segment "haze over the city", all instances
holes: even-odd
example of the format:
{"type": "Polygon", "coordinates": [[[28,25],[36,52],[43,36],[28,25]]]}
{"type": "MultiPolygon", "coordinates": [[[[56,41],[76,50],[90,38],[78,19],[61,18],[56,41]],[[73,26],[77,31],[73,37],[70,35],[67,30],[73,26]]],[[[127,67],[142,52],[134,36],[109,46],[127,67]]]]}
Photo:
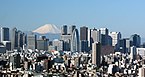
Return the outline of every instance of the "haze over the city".
{"type": "Polygon", "coordinates": [[[110,31],[117,31],[122,33],[124,37],[128,37],[132,34],[136,33],[140,35],[143,39],[145,36],[144,32],[145,26],[145,8],[144,10],[145,5],[145,1],[143,0],[119,0],[121,1],[115,0],[85,0],[87,1],[81,0],[45,0],[41,1],[31,0],[10,0],[12,1],[5,0],[1,0],[0,3],[0,25],[3,26],[9,27],[11,28],[16,27],[24,31],[32,31],[43,25],[48,24],[54,24],[57,26],[61,26],[64,24],[70,25],[75,24],[79,29],[79,27],[84,25],[89,27],[90,28],[94,28],[94,27],[98,28],[105,27],[109,28],[110,31]]]}

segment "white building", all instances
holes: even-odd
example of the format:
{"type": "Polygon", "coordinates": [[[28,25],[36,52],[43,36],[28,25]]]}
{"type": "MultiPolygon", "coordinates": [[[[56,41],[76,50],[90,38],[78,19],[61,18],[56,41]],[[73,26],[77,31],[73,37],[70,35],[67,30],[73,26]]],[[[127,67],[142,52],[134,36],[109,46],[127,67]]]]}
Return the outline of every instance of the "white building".
{"type": "Polygon", "coordinates": [[[93,42],[101,42],[101,31],[97,29],[93,29],[92,31],[91,29],[91,37],[93,40],[93,42]]]}
{"type": "Polygon", "coordinates": [[[121,33],[119,32],[111,32],[110,31],[109,36],[111,36],[112,40],[112,46],[114,46],[118,43],[121,38],[121,33]]]}
{"type": "Polygon", "coordinates": [[[138,77],[145,77],[145,71],[144,73],[145,69],[144,67],[140,68],[139,69],[138,77]]]}
{"type": "Polygon", "coordinates": [[[100,30],[101,34],[106,35],[108,35],[109,30],[106,28],[100,28],[100,30]]]}
{"type": "Polygon", "coordinates": [[[92,64],[94,64],[98,66],[100,65],[101,61],[101,43],[100,42],[96,42],[92,44],[92,64]]]}
{"type": "Polygon", "coordinates": [[[137,49],[137,54],[141,55],[141,58],[142,56],[145,60],[145,48],[137,48],[136,51],[137,49]]]}

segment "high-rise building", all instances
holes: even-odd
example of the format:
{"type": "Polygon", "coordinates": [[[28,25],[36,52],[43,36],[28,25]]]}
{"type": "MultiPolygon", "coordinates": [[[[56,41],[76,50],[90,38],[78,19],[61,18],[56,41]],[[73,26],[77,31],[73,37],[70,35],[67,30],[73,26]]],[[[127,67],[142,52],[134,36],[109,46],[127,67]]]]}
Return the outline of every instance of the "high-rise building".
{"type": "Polygon", "coordinates": [[[104,45],[109,45],[109,41],[110,42],[108,38],[110,37],[108,36],[109,30],[106,28],[100,28],[101,36],[101,43],[104,47],[104,45]]]}
{"type": "Polygon", "coordinates": [[[66,51],[70,51],[71,49],[71,38],[72,40],[71,35],[61,35],[61,39],[63,42],[63,50],[66,51]]]}
{"type": "Polygon", "coordinates": [[[145,77],[145,68],[144,67],[140,67],[142,68],[139,68],[138,75],[138,77],[145,77]]]}
{"type": "Polygon", "coordinates": [[[70,51],[70,46],[71,48],[70,44],[70,40],[65,40],[67,41],[61,40],[63,42],[63,46],[62,50],[65,51],[70,51]]]}
{"type": "Polygon", "coordinates": [[[112,40],[112,46],[116,46],[121,38],[121,33],[119,32],[111,32],[110,31],[109,36],[111,36],[112,40]]]}
{"type": "Polygon", "coordinates": [[[99,42],[94,42],[92,45],[92,64],[96,64],[94,65],[100,66],[101,60],[101,43],[99,42]]]}
{"type": "Polygon", "coordinates": [[[94,29],[91,31],[91,35],[92,43],[95,42],[101,42],[101,35],[100,30],[96,29],[94,29]]]}
{"type": "Polygon", "coordinates": [[[133,59],[133,62],[136,58],[137,52],[137,50],[135,46],[131,46],[133,47],[130,47],[130,55],[129,55],[132,62],[133,59]]]}
{"type": "Polygon", "coordinates": [[[88,27],[82,26],[84,27],[80,27],[80,51],[84,52],[88,52],[88,27]]]}
{"type": "Polygon", "coordinates": [[[131,45],[133,46],[140,47],[141,43],[141,40],[140,35],[134,34],[135,35],[131,35],[130,40],[132,43],[131,45]]]}
{"type": "Polygon", "coordinates": [[[100,28],[101,34],[106,35],[108,35],[109,31],[107,28],[100,28]]]}
{"type": "Polygon", "coordinates": [[[24,44],[23,43],[23,32],[19,30],[18,30],[17,34],[18,32],[18,48],[22,48],[24,44]]]}
{"type": "Polygon", "coordinates": [[[74,52],[79,52],[80,51],[80,47],[79,34],[78,30],[75,28],[72,33],[71,36],[72,37],[71,42],[71,51],[74,52]]]}
{"type": "Polygon", "coordinates": [[[144,60],[145,58],[145,48],[136,48],[137,52],[136,50],[137,54],[139,54],[144,60]]]}
{"type": "Polygon", "coordinates": [[[29,49],[33,49],[31,50],[37,49],[37,36],[33,34],[32,35],[28,35],[27,39],[28,41],[28,46],[27,44],[28,48],[29,49]]]}
{"type": "Polygon", "coordinates": [[[37,40],[37,49],[40,50],[45,50],[43,51],[48,50],[48,38],[47,40],[45,36],[41,36],[41,38],[37,40]]]}
{"type": "Polygon", "coordinates": [[[129,52],[130,52],[130,48],[131,44],[130,38],[125,38],[126,40],[126,51],[129,52]]]}
{"type": "MultiPolygon", "coordinates": [[[[61,34],[61,43],[64,45],[62,47],[64,48],[62,48],[64,51],[69,50],[73,52],[79,52],[80,50],[80,46],[79,41],[80,43],[79,38],[79,34],[78,30],[77,30],[75,25],[71,25],[73,26],[69,27],[69,33],[65,35],[61,34]]],[[[65,28],[67,29],[66,26],[65,28]]]]}
{"type": "Polygon", "coordinates": [[[90,44],[92,44],[91,41],[91,30],[93,29],[88,29],[88,46],[90,49],[92,45],[90,44]]]}
{"type": "Polygon", "coordinates": [[[82,52],[86,52],[87,53],[89,51],[88,46],[88,41],[86,40],[82,40],[80,44],[81,45],[80,48],[81,53],[82,52]]]}
{"type": "Polygon", "coordinates": [[[61,41],[57,39],[56,39],[51,42],[53,42],[53,46],[56,51],[60,51],[63,50],[63,41],[61,41]]]}
{"type": "Polygon", "coordinates": [[[12,50],[18,48],[18,32],[16,28],[13,28],[11,32],[11,46],[12,50]]]}
{"type": "Polygon", "coordinates": [[[126,48],[126,39],[120,39],[118,45],[119,45],[119,49],[118,50],[122,53],[127,53],[126,48]]]}
{"type": "Polygon", "coordinates": [[[77,26],[73,25],[69,27],[69,34],[72,34],[73,32],[76,28],[76,27],[77,26]]]}
{"type": "Polygon", "coordinates": [[[63,25],[61,33],[63,34],[61,35],[67,35],[68,33],[67,29],[67,25],[63,25]]]}
{"type": "Polygon", "coordinates": [[[82,26],[84,27],[80,27],[80,40],[88,40],[88,27],[82,26]]]}
{"type": "Polygon", "coordinates": [[[5,27],[1,27],[1,42],[4,41],[10,41],[9,35],[10,37],[9,32],[9,28],[5,27]]]}

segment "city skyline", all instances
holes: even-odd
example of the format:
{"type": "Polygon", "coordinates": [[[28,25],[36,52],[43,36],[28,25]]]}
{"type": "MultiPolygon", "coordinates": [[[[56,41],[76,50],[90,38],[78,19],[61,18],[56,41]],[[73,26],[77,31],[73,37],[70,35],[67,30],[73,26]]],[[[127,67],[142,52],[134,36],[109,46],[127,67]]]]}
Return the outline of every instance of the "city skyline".
{"type": "Polygon", "coordinates": [[[76,25],[77,27],[86,26],[92,28],[96,27],[97,28],[105,27],[110,29],[110,31],[118,31],[123,33],[124,37],[126,37],[132,34],[136,33],[140,35],[141,35],[141,37],[145,38],[144,31],[143,33],[145,22],[144,24],[145,16],[145,11],[143,7],[145,6],[145,1],[124,1],[126,0],[118,1],[100,1],[96,0],[90,1],[76,1],[78,0],[68,1],[65,0],[61,1],[54,1],[56,0],[50,1],[33,1],[35,0],[29,1],[22,1],[15,0],[11,1],[1,1],[0,4],[0,8],[1,12],[0,13],[0,25],[3,26],[9,27],[11,28],[16,27],[22,30],[27,31],[31,31],[45,24],[54,24],[58,26],[59,27],[65,24],[72,25],[76,25]]]}

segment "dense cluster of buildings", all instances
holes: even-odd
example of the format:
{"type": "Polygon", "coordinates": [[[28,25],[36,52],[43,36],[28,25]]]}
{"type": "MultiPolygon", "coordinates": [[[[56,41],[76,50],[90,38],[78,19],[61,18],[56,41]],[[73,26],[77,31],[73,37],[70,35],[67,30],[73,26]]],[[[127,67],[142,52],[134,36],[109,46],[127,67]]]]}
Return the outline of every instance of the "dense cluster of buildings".
{"type": "Polygon", "coordinates": [[[73,25],[69,27],[67,25],[63,25],[61,29],[60,39],[55,39],[51,41],[45,36],[38,36],[34,33],[27,34],[21,31],[14,28],[10,30],[9,28],[3,27],[0,29],[0,77],[6,77],[4,76],[11,77],[45,77],[49,76],[70,77],[103,77],[114,76],[119,77],[124,76],[129,77],[133,76],[134,77],[144,77],[145,75],[145,71],[144,73],[145,67],[145,44],[141,45],[141,38],[138,34],[134,34],[132,35],[128,38],[122,38],[121,32],[111,32],[106,28],[95,29],[90,29],[86,26],[80,27],[79,31],[75,25],[73,25]]]}

